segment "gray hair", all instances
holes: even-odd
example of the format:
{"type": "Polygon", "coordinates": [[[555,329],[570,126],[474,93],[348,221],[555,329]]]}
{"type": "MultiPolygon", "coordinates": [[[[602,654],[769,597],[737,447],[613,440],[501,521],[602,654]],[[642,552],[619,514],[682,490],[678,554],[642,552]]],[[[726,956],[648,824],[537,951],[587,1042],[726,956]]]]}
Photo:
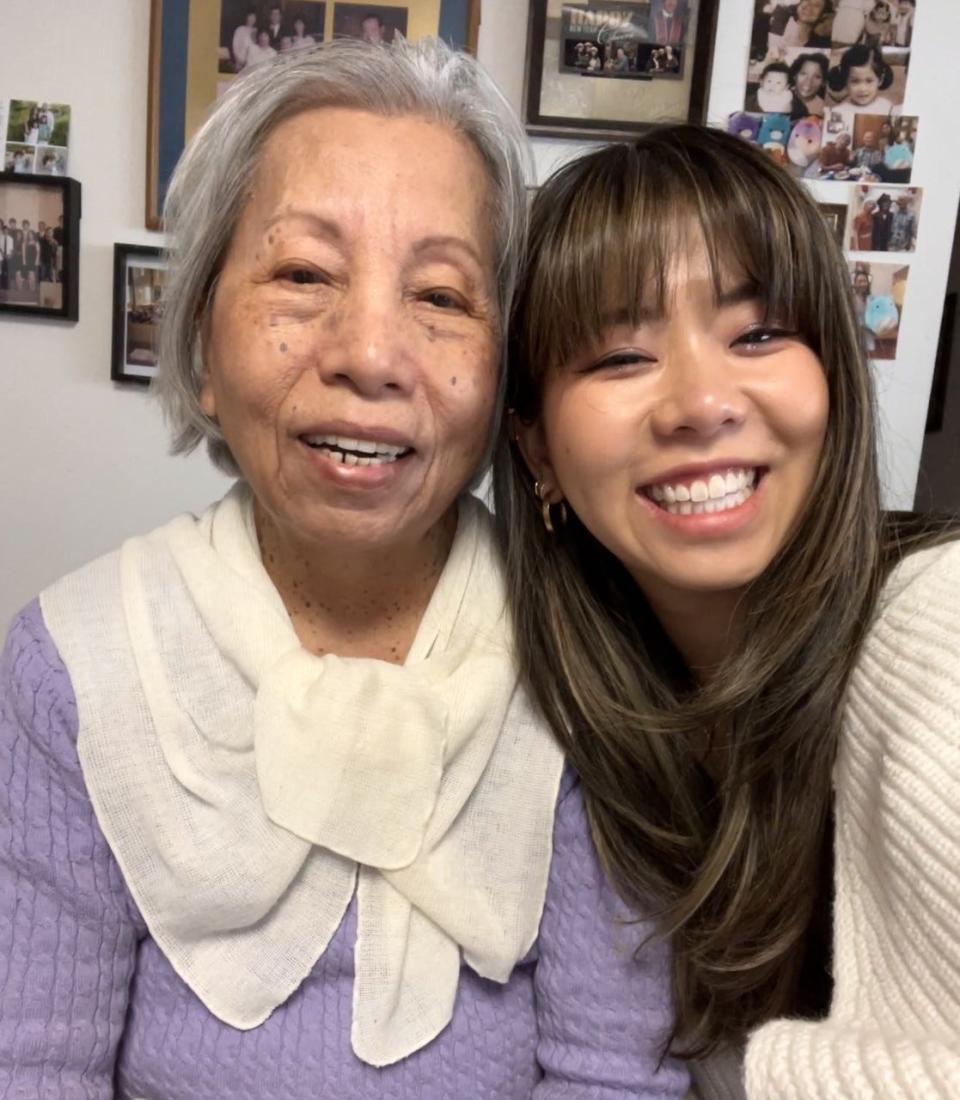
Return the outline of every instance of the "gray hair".
{"type": "MultiPolygon", "coordinates": [[[[310,50],[277,57],[238,78],[190,143],[173,173],[164,205],[164,228],[168,235],[169,270],[160,335],[160,370],[154,386],[172,433],[172,454],[192,452],[204,439],[213,463],[229,474],[240,473],[218,424],[201,411],[199,398],[203,377],[200,334],[202,321],[212,299],[222,262],[250,191],[264,145],[278,125],[299,113],[323,107],[343,107],[364,110],[383,116],[418,115],[449,126],[475,145],[491,182],[501,347],[525,242],[527,210],[525,179],[529,174],[529,150],[522,127],[497,86],[473,58],[429,37],[410,44],[398,36],[389,47],[350,39],[335,39],[310,50]]],[[[500,366],[500,395],[505,382],[505,370],[500,366]]]]}

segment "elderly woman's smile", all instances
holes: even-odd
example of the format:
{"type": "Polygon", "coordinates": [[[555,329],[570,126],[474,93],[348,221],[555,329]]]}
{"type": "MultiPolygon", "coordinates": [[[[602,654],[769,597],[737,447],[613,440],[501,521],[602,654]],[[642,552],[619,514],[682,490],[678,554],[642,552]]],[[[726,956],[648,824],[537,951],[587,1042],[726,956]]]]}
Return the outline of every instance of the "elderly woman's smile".
{"type": "Polygon", "coordinates": [[[414,116],[382,117],[355,110],[327,108],[301,114],[279,126],[266,145],[252,191],[225,258],[205,331],[203,411],[218,421],[232,453],[268,519],[299,539],[386,545],[416,542],[439,523],[475,470],[485,448],[496,390],[499,327],[491,234],[486,231],[490,194],[482,162],[474,147],[447,127],[414,116]]]}

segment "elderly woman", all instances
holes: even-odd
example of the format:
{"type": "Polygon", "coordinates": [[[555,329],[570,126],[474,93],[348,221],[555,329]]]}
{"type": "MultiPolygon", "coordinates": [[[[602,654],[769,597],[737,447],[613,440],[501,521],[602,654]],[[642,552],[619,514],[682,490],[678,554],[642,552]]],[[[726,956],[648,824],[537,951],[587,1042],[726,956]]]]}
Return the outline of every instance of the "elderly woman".
{"type": "Polygon", "coordinates": [[[205,441],[216,464],[239,475],[236,487],[198,520],[185,515],[53,585],[14,622],[0,678],[0,958],[0,1079],[9,1094],[197,1100],[220,1098],[599,1098],[683,1095],[687,1072],[660,1054],[672,1024],[666,949],[620,907],[598,867],[577,783],[517,681],[500,567],[485,509],[464,492],[484,464],[495,425],[503,339],[525,216],[522,131],[475,62],[434,43],[389,48],[345,40],[274,62],[236,84],[187,151],[171,185],[166,213],[174,267],[164,319],[162,395],[181,453],[205,441]]]}

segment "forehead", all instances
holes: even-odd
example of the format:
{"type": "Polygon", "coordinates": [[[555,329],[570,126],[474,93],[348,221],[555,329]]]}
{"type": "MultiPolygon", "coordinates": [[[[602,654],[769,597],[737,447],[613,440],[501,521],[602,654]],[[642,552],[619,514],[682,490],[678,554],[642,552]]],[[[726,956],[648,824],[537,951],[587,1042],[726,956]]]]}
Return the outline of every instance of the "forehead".
{"type": "Polygon", "coordinates": [[[384,234],[398,240],[400,236],[452,234],[465,238],[493,266],[489,211],[492,188],[482,157],[471,142],[448,126],[414,115],[382,116],[357,109],[323,108],[303,112],[279,124],[263,147],[241,226],[260,227],[298,210],[336,221],[345,234],[384,234]]]}

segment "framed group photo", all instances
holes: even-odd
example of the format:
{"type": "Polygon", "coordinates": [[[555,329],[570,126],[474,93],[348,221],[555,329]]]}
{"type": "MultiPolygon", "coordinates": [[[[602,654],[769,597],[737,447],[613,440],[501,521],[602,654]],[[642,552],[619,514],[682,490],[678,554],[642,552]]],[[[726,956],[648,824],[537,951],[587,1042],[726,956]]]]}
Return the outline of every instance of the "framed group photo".
{"type": "Polygon", "coordinates": [[[616,138],[641,131],[651,124],[673,121],[704,122],[718,0],[636,0],[629,2],[566,3],[561,0],[531,0],[528,40],[525,116],[528,132],[535,135],[597,139],[616,138]]]}
{"type": "Polygon", "coordinates": [[[389,43],[397,33],[412,41],[431,34],[475,53],[479,24],[480,0],[409,0],[405,3],[344,3],[332,0],[151,0],[151,24],[148,107],[146,226],[161,230],[161,213],[169,179],[186,144],[204,122],[214,102],[249,71],[279,55],[309,49],[332,38],[347,37],[389,43]]]}
{"type": "Polygon", "coordinates": [[[163,307],[163,292],[167,267],[159,247],[116,243],[114,247],[113,331],[111,377],[114,381],[148,384],[157,372],[159,323],[163,307]]]}
{"type": "Polygon", "coordinates": [[[0,172],[0,311],[73,321],[78,319],[78,292],[80,184],[73,179],[52,177],[48,175],[0,172]]]}

